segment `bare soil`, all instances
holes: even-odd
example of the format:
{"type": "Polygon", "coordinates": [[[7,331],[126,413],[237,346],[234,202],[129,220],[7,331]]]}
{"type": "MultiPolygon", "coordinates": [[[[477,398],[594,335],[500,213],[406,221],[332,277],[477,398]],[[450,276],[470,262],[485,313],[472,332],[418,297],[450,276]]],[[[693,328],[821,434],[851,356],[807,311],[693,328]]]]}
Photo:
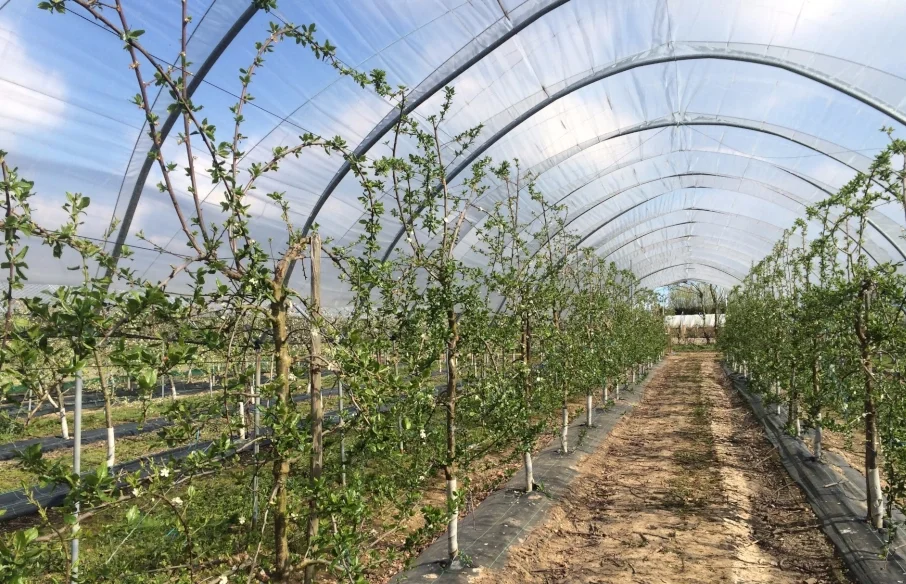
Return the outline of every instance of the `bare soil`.
{"type": "Polygon", "coordinates": [[[849,582],[798,487],[791,481],[756,420],[730,386],[713,352],[672,355],[649,383],[642,403],[616,427],[598,451],[580,465],[581,476],[574,482],[570,495],[555,507],[547,521],[511,550],[506,568],[482,574],[473,581],[477,584],[568,583],[698,583],[707,582],[816,584],[849,582]]]}

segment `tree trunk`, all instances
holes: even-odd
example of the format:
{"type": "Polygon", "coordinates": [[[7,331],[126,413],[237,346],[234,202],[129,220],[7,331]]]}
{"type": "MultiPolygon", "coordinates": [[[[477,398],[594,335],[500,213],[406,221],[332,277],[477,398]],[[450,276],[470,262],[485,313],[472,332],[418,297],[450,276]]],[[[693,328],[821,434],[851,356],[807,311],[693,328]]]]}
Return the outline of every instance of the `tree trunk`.
{"type": "Polygon", "coordinates": [[[525,485],[525,491],[528,493],[533,491],[534,484],[532,455],[531,451],[527,450],[524,453],[525,485]]]}
{"type": "MultiPolygon", "coordinates": [[[[288,305],[285,292],[279,284],[275,289],[274,299],[270,305],[272,330],[273,334],[277,383],[276,387],[275,406],[278,416],[292,406],[289,377],[291,358],[289,352],[287,322],[288,305]]],[[[275,488],[274,501],[275,580],[279,582],[285,581],[289,560],[287,499],[287,480],[290,470],[290,462],[285,452],[275,448],[272,474],[275,488]]]]}
{"type": "Polygon", "coordinates": [[[105,384],[103,374],[101,370],[98,354],[94,353],[95,361],[99,374],[99,379],[104,400],[104,409],[106,429],[106,467],[111,470],[115,463],[115,435],[112,411],[113,392],[112,387],[105,384]]]}
{"type": "Polygon", "coordinates": [[[816,460],[820,460],[822,456],[822,442],[823,438],[822,423],[822,415],[820,411],[816,417],[813,441],[813,450],[816,460]]]}
{"type": "Polygon", "coordinates": [[[586,397],[586,426],[590,428],[593,422],[593,397],[591,393],[588,393],[586,397]]]}
{"type": "Polygon", "coordinates": [[[247,439],[246,418],[245,407],[245,397],[241,395],[238,404],[239,430],[239,439],[243,441],[247,439]]]}
{"type": "MultiPolygon", "coordinates": [[[[456,500],[457,483],[455,462],[456,458],[456,391],[456,379],[457,373],[455,351],[455,339],[448,341],[447,358],[446,408],[447,412],[446,428],[447,434],[447,462],[444,468],[447,487],[448,521],[448,558],[451,562],[457,559],[459,555],[458,536],[458,506],[456,500]]],[[[448,323],[451,329],[451,334],[455,337],[456,326],[454,313],[451,309],[448,313],[448,323]]]]}
{"type": "MultiPolygon", "coordinates": [[[[311,391],[310,400],[310,425],[312,433],[312,448],[310,456],[310,479],[312,483],[312,492],[317,493],[317,484],[322,476],[323,458],[323,420],[321,342],[320,325],[321,313],[321,243],[319,235],[313,235],[311,243],[311,283],[310,312],[312,320],[310,328],[310,342],[309,379],[311,391]]],[[[316,553],[312,555],[312,547],[316,544],[319,528],[319,517],[316,493],[309,502],[309,511],[307,535],[309,546],[309,556],[317,557],[316,553]]],[[[314,580],[316,566],[312,564],[305,568],[305,584],[311,584],[314,580]]]]}
{"type": "MultiPolygon", "coordinates": [[[[822,455],[822,415],[819,404],[819,410],[816,415],[813,442],[813,450],[816,460],[820,460],[822,455]]],[[[820,388],[818,363],[817,359],[812,359],[812,386],[814,399],[818,399],[820,388]]]]}
{"type": "Polygon", "coordinates": [[[62,438],[66,440],[70,438],[68,423],[65,407],[63,391],[61,385],[57,385],[57,392],[59,416],[61,425],[61,430],[62,438]]]}
{"type": "Polygon", "coordinates": [[[168,374],[171,390],[171,399],[175,400],[177,397],[177,392],[173,375],[172,374],[168,374]]]}
{"type": "Polygon", "coordinates": [[[564,392],[564,401],[562,409],[562,413],[561,434],[560,438],[561,444],[561,451],[564,455],[569,453],[568,439],[569,417],[569,413],[567,404],[566,396],[564,392]]]}
{"type": "Polygon", "coordinates": [[[870,282],[864,281],[859,290],[859,305],[855,326],[860,346],[860,357],[863,371],[864,383],[865,464],[866,488],[869,521],[874,528],[879,529],[883,528],[884,503],[880,481],[879,458],[879,438],[877,428],[877,416],[873,381],[874,375],[870,341],[868,337],[867,320],[870,314],[870,282]]]}
{"type": "MultiPolygon", "coordinates": [[[[523,315],[522,337],[523,393],[524,404],[526,412],[530,411],[529,405],[531,397],[532,380],[531,369],[531,324],[528,316],[523,315]]],[[[534,487],[532,454],[530,447],[526,446],[523,455],[524,463],[526,492],[532,492],[534,487]]]]}
{"type": "Polygon", "coordinates": [[[788,391],[788,423],[793,434],[797,439],[802,435],[799,404],[799,397],[798,392],[795,386],[795,374],[791,372],[790,379],[790,385],[788,391]]]}

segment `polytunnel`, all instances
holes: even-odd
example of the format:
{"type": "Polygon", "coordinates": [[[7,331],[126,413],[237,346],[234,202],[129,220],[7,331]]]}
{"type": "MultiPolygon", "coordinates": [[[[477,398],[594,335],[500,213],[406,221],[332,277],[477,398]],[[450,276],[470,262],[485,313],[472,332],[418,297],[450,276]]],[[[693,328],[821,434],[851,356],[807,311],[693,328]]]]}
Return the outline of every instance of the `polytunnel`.
{"type": "Polygon", "coordinates": [[[906,442],[906,66],[900,48],[906,32],[906,1],[881,0],[0,0],[0,307],[0,582],[293,582],[545,584],[556,582],[737,582],[892,584],[906,579],[906,442]]]}
{"type": "MultiPolygon", "coordinates": [[[[382,69],[391,84],[409,87],[405,110],[423,121],[440,107],[444,87],[455,87],[456,97],[443,129],[448,182],[455,185],[477,159],[518,160],[546,197],[566,206],[569,225],[583,246],[635,273],[650,288],[690,279],[735,286],[807,206],[838,190],[888,144],[882,126],[901,132],[906,124],[906,64],[890,49],[903,34],[906,6],[891,2],[858,3],[835,0],[356,0],[350,3],[201,0],[192,3],[189,46],[193,69],[189,89],[212,123],[227,128],[238,69],[248,63],[269,21],[317,23],[319,35],[337,46],[340,61],[359,70],[382,69]],[[482,128],[473,147],[457,156],[450,138],[479,124],[482,128]]],[[[23,176],[35,181],[35,208],[50,224],[63,222],[59,210],[64,192],[80,192],[93,198],[84,230],[116,255],[127,244],[134,252],[129,265],[146,278],[165,278],[169,257],[136,238],[137,233],[178,256],[184,249],[172,208],[155,187],[161,175],[148,154],[151,145],[144,119],[129,100],[135,92],[122,42],[85,16],[76,21],[37,11],[33,0],[7,0],[0,5],[0,144],[23,176]]],[[[385,140],[400,115],[395,105],[320,62],[278,49],[255,78],[255,104],[246,111],[244,166],[264,159],[273,147],[287,144],[301,132],[342,137],[358,155],[373,159],[389,152],[385,140]]],[[[361,235],[360,186],[341,157],[308,151],[263,182],[286,193],[293,222],[343,245],[361,235]]],[[[176,62],[180,33],[171,20],[158,18],[179,6],[177,1],[127,2],[133,28],[144,29],[143,43],[162,64],[176,62]]],[[[902,214],[893,203],[873,211],[866,249],[876,262],[903,260],[902,214]]],[[[252,232],[256,240],[286,241],[277,207],[265,197],[254,196],[252,232]]],[[[31,285],[65,285],[77,276],[58,268],[51,257],[34,252],[31,285]]],[[[165,136],[164,153],[179,163],[177,114],[167,112],[168,96],[154,93],[165,136]]],[[[484,219],[478,210],[471,212],[458,255],[476,264],[473,231],[484,219]]],[[[388,216],[379,239],[387,258],[398,252],[402,227],[388,216]]],[[[341,306],[346,296],[335,269],[325,266],[325,289],[331,302],[341,306]]],[[[222,194],[208,188],[204,207],[216,214],[222,194]]],[[[483,199],[490,204],[500,195],[500,185],[491,185],[483,199]]],[[[176,189],[189,202],[187,181],[176,189]]]]}

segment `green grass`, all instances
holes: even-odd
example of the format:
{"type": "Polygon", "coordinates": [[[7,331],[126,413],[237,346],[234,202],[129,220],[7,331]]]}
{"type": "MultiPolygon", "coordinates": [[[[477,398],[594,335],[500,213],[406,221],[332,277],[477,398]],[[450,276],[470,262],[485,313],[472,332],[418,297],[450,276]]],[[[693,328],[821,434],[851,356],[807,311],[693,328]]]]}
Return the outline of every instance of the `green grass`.
{"type": "MultiPolygon", "coordinates": [[[[8,429],[4,432],[0,432],[0,444],[31,438],[41,438],[61,435],[60,419],[58,413],[51,413],[34,418],[26,428],[8,429]]],[[[172,401],[166,399],[149,401],[146,405],[138,401],[125,403],[121,402],[114,405],[112,415],[114,425],[135,422],[140,422],[146,419],[160,417],[172,401]]],[[[82,418],[82,424],[83,430],[92,430],[106,427],[104,409],[83,411],[82,418]]],[[[221,399],[216,393],[213,397],[207,395],[179,398],[188,405],[200,405],[221,399]]],[[[74,427],[74,416],[72,408],[68,408],[66,414],[70,433],[74,427]]]]}

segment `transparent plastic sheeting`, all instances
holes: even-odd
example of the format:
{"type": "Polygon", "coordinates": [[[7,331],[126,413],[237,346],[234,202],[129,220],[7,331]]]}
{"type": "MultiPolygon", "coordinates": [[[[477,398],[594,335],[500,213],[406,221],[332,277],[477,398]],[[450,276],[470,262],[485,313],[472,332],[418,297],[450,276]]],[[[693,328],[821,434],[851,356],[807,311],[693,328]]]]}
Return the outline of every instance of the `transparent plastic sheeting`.
{"type": "MultiPolygon", "coordinates": [[[[412,115],[423,120],[438,110],[445,84],[457,89],[442,140],[480,124],[483,128],[474,148],[456,160],[451,146],[443,151],[454,186],[477,157],[517,160],[536,175],[540,192],[568,207],[569,228],[599,254],[636,273],[649,288],[692,277],[729,286],[736,283],[808,206],[840,188],[886,144],[885,125],[902,138],[906,119],[906,68],[898,43],[906,32],[906,3],[833,0],[349,0],[345,2],[281,2],[274,13],[256,10],[249,0],[189,0],[194,100],[221,132],[230,132],[239,68],[248,66],[271,20],[317,24],[320,35],[339,47],[339,57],[352,67],[385,69],[391,83],[409,86],[412,115]]],[[[122,42],[87,19],[38,11],[36,0],[0,0],[0,146],[21,174],[36,181],[38,217],[50,227],[61,223],[64,192],[82,192],[93,200],[83,233],[100,239],[113,220],[120,225],[106,244],[127,243],[136,251],[129,264],[149,279],[167,278],[174,256],[159,254],[135,236],[139,233],[177,255],[187,250],[168,199],[158,192],[159,171],[146,161],[149,144],[142,113],[130,101],[137,88],[122,42]]],[[[287,44],[271,54],[253,82],[254,106],[245,108],[246,165],[266,159],[274,145],[292,145],[304,131],[341,137],[371,159],[388,154],[385,136],[394,119],[394,104],[357,87],[299,47],[287,44]]],[[[322,235],[346,245],[361,235],[358,181],[346,172],[341,158],[310,150],[261,181],[252,201],[254,238],[273,241],[275,254],[285,246],[285,227],[264,192],[285,191],[297,226],[317,224],[322,235]]],[[[141,42],[161,61],[175,61],[179,48],[179,0],[123,0],[132,27],[146,30],[141,42]]],[[[903,210],[892,204],[873,214],[867,249],[876,261],[903,260],[903,210]]],[[[31,285],[77,283],[80,274],[66,270],[45,251],[33,248],[29,260],[31,285]]],[[[481,264],[474,228],[484,219],[480,210],[469,210],[466,237],[455,252],[471,265],[481,264]]],[[[325,265],[326,299],[341,307],[349,298],[334,268],[325,265]]],[[[400,225],[388,217],[380,237],[388,255],[399,252],[400,225]]],[[[179,165],[187,163],[174,129],[165,141],[164,154],[179,165]]],[[[205,215],[217,220],[222,192],[205,189],[205,215]]],[[[188,181],[175,172],[181,202],[189,204],[188,181]]],[[[493,181],[482,205],[486,209],[503,194],[493,181]]],[[[160,96],[154,108],[165,120],[167,99],[160,96]]],[[[296,269],[292,285],[303,288],[305,273],[296,269]]],[[[207,168],[206,154],[197,151],[196,167],[207,168]]],[[[187,283],[177,277],[170,288],[179,291],[187,283]]],[[[410,153],[414,145],[403,142],[399,153],[410,153]]]]}

